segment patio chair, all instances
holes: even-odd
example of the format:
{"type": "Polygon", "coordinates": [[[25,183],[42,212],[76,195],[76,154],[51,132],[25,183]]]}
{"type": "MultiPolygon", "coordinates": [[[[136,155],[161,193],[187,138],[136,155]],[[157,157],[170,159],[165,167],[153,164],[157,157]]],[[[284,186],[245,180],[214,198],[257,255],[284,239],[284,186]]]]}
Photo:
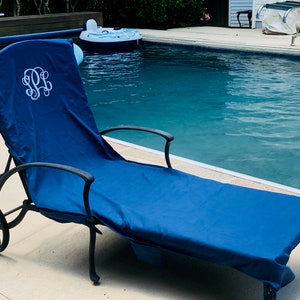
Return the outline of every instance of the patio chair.
{"type": "Polygon", "coordinates": [[[138,255],[154,262],[160,249],[165,249],[236,269],[264,283],[264,299],[275,299],[276,291],[293,280],[294,276],[287,264],[291,252],[300,240],[300,197],[292,196],[236,186],[198,177],[173,169],[169,157],[169,147],[173,137],[162,131],[139,127],[117,127],[99,133],[86,96],[74,54],[72,40],[33,40],[16,43],[0,51],[0,130],[10,154],[5,171],[0,178],[0,189],[14,173],[19,173],[28,198],[20,206],[9,211],[0,213],[0,227],[3,237],[0,242],[0,252],[6,248],[9,242],[10,229],[19,224],[28,210],[36,211],[47,217],[59,222],[72,222],[88,226],[90,234],[89,257],[90,279],[96,284],[100,279],[95,270],[95,239],[100,230],[95,226],[104,225],[131,241],[138,255]],[[149,131],[165,138],[166,167],[127,161],[107,143],[102,135],[118,129],[149,131]],[[18,214],[13,221],[6,221],[13,213],[18,214]],[[16,166],[11,166],[12,159],[16,166]]]}

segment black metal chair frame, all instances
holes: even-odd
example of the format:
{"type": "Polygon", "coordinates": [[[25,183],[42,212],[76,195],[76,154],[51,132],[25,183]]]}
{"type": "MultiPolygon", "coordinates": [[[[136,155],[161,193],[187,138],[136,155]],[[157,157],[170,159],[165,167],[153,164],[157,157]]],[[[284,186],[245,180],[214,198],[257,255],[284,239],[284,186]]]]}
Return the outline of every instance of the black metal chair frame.
{"type": "Polygon", "coordinates": [[[251,28],[252,16],[252,10],[246,10],[244,11],[238,11],[237,14],[237,19],[240,27],[242,27],[242,25],[240,21],[240,15],[243,14],[247,14],[248,21],[249,25],[249,28],[251,28]]]}

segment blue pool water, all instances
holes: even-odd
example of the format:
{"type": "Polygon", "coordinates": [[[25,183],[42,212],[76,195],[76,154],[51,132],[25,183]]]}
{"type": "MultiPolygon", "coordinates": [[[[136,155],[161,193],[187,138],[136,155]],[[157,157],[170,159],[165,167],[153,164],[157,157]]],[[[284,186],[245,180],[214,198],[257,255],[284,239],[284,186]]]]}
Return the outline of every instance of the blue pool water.
{"type": "MultiPolygon", "coordinates": [[[[98,54],[85,54],[85,59],[81,66],[81,70],[88,96],[100,130],[112,126],[124,124],[138,125],[158,128],[172,133],[175,137],[171,147],[171,153],[224,168],[295,187],[300,188],[300,59],[234,52],[212,52],[208,50],[150,44],[143,44],[142,48],[133,52],[98,54]]],[[[162,151],[162,142],[156,138],[140,134],[123,132],[113,136],[162,151]]]]}

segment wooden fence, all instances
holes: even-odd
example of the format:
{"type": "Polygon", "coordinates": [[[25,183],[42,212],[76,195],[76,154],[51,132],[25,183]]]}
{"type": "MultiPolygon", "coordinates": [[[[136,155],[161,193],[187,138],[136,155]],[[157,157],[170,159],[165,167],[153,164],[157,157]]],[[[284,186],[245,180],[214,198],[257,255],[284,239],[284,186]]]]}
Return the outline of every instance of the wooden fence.
{"type": "Polygon", "coordinates": [[[103,17],[101,12],[77,12],[75,13],[63,13],[55,14],[37,15],[33,15],[13,17],[0,17],[0,36],[6,36],[27,34],[53,31],[68,30],[73,29],[82,28],[83,23],[88,19],[95,19],[99,25],[103,26],[103,17]]]}

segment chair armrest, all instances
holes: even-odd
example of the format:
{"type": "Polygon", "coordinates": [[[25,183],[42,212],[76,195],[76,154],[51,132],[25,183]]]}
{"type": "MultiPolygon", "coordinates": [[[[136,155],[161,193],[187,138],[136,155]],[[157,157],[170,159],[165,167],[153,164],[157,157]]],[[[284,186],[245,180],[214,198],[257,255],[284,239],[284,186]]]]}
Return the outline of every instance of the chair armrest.
{"type": "Polygon", "coordinates": [[[145,127],[133,126],[122,125],[122,126],[111,127],[100,132],[100,135],[104,135],[110,132],[121,130],[134,130],[147,132],[152,133],[158,135],[162,137],[166,140],[164,151],[166,163],[169,168],[172,168],[169,156],[170,143],[174,140],[174,136],[169,133],[161,130],[145,127]]]}
{"type": "Polygon", "coordinates": [[[84,180],[83,197],[84,205],[89,219],[92,219],[90,207],[89,202],[89,192],[91,184],[95,181],[93,180],[95,180],[93,175],[83,170],[69,166],[60,164],[53,163],[39,162],[34,162],[32,163],[28,163],[19,165],[15,167],[0,175],[0,190],[1,190],[6,181],[10,178],[13,174],[18,173],[27,169],[35,167],[43,168],[51,168],[60,170],[65,171],[71,173],[80,177],[84,180]]]}

